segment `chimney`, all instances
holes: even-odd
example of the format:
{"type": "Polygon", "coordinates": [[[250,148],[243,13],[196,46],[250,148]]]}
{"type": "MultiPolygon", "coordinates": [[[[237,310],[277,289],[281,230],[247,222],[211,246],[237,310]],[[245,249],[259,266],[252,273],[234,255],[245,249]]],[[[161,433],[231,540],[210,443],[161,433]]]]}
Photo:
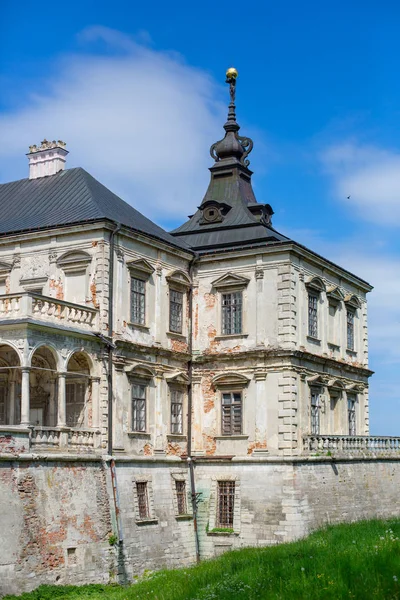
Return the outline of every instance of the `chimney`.
{"type": "Polygon", "coordinates": [[[27,154],[29,162],[29,179],[34,179],[53,175],[64,169],[66,158],[68,152],[65,148],[66,144],[60,140],[51,142],[44,139],[39,147],[35,145],[29,147],[29,153],[27,154]]]}

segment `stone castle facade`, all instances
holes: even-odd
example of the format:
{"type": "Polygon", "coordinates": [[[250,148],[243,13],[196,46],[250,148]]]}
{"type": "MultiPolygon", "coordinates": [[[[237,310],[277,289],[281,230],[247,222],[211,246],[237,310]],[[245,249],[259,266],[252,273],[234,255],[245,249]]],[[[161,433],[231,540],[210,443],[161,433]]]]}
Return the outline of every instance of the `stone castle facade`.
{"type": "Polygon", "coordinates": [[[223,139],[213,145],[210,187],[195,215],[169,235],[80,169],[64,169],[67,152],[64,142],[46,142],[29,148],[30,178],[0,185],[3,218],[0,230],[0,521],[5,542],[0,549],[0,593],[28,590],[44,582],[108,581],[110,576],[128,580],[145,569],[182,565],[239,546],[272,544],[294,538],[327,521],[399,514],[399,438],[369,437],[367,295],[372,288],[367,282],[277,232],[272,225],[272,207],[255,201],[247,156],[253,147],[250,139],[240,136],[235,114],[235,74],[229,74],[231,101],[223,139]]]}

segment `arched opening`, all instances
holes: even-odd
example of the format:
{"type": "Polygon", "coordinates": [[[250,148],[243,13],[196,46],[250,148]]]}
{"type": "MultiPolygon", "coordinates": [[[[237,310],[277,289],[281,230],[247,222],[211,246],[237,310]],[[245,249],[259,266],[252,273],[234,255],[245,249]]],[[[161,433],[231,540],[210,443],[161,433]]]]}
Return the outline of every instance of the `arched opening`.
{"type": "Polygon", "coordinates": [[[0,425],[15,425],[20,423],[21,405],[21,381],[20,360],[16,351],[10,346],[6,344],[0,344],[0,425]]]}
{"type": "Polygon", "coordinates": [[[30,423],[35,426],[54,427],[57,423],[57,362],[54,351],[46,346],[41,346],[34,351],[31,360],[31,364],[29,380],[30,415],[30,423]]]}
{"type": "Polygon", "coordinates": [[[92,425],[93,410],[92,403],[92,392],[90,366],[89,360],[85,353],[78,351],[73,354],[68,361],[66,385],[66,423],[68,427],[79,428],[84,428],[92,425]]]}

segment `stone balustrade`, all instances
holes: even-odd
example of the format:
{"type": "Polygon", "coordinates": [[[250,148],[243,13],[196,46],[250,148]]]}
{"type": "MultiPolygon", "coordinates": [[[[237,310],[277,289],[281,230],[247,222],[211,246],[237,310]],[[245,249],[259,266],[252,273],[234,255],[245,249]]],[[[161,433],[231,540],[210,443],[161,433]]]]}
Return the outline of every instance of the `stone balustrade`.
{"type": "Polygon", "coordinates": [[[15,320],[28,318],[55,324],[60,324],[94,332],[99,330],[99,313],[98,309],[69,302],[30,292],[21,292],[12,294],[0,295],[0,322],[4,320],[15,320]]]}
{"type": "Polygon", "coordinates": [[[303,453],[313,455],[317,454],[348,455],[354,456],[377,455],[381,456],[386,455],[400,455],[400,437],[380,436],[360,436],[320,434],[321,435],[307,435],[303,437],[303,453]]]}
{"type": "Polygon", "coordinates": [[[98,448],[100,443],[100,437],[99,432],[91,429],[71,429],[68,433],[68,447],[77,451],[85,451],[98,448]]]}
{"type": "Polygon", "coordinates": [[[30,441],[30,445],[37,451],[43,449],[60,448],[60,442],[61,432],[58,428],[40,426],[42,427],[38,427],[32,428],[32,432],[30,441]]]}
{"type": "Polygon", "coordinates": [[[30,426],[26,428],[19,426],[12,426],[2,425],[0,428],[0,454],[3,452],[7,453],[18,454],[30,452],[37,453],[53,451],[64,453],[66,452],[75,453],[89,453],[94,452],[101,447],[101,439],[99,430],[90,429],[47,427],[49,426],[30,426]]]}

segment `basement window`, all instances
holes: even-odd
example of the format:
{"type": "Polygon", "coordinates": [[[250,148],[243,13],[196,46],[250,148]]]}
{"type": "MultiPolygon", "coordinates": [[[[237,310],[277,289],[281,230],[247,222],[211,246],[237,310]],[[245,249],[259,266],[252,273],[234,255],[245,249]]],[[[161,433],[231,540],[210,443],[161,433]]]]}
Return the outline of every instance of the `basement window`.
{"type": "Polygon", "coordinates": [[[186,481],[182,480],[176,480],[175,483],[176,491],[177,505],[177,509],[178,515],[186,515],[188,511],[187,510],[187,502],[186,485],[186,481]]]}
{"type": "Polygon", "coordinates": [[[218,489],[217,512],[217,527],[230,529],[233,528],[234,518],[235,483],[235,481],[218,481],[218,489]]]}
{"type": "Polygon", "coordinates": [[[148,493],[147,482],[136,482],[136,486],[138,506],[139,519],[148,519],[150,518],[148,497],[148,493]]]}

